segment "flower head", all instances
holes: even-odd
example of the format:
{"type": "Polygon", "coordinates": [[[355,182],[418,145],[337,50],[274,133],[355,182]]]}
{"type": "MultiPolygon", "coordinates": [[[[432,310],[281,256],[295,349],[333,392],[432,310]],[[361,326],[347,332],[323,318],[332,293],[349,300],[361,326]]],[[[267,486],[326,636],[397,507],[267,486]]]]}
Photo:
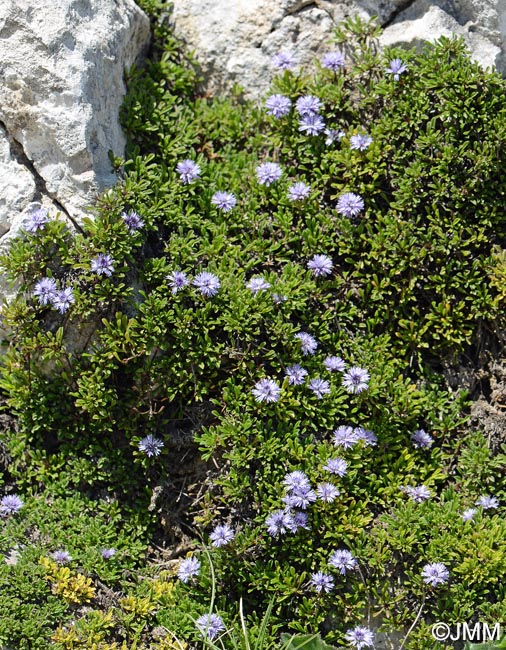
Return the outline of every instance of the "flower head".
{"type": "Polygon", "coordinates": [[[442,563],[433,563],[427,564],[423,567],[421,574],[424,581],[427,584],[434,587],[440,584],[443,584],[448,581],[449,577],[449,572],[446,566],[442,563]]]}
{"type": "Polygon", "coordinates": [[[264,402],[271,403],[276,402],[279,400],[281,393],[280,387],[276,381],[269,379],[260,379],[255,385],[252,391],[257,402],[264,402]]]}
{"type": "Polygon", "coordinates": [[[199,178],[201,171],[200,165],[189,159],[185,159],[177,164],[176,170],[179,174],[183,183],[188,184],[199,178]]]}
{"type": "Polygon", "coordinates": [[[272,57],[272,66],[281,70],[290,70],[295,66],[297,62],[295,56],[292,52],[280,52],[272,57]]]}
{"type": "Polygon", "coordinates": [[[110,254],[101,253],[91,260],[91,270],[99,275],[104,275],[110,277],[114,271],[114,267],[113,260],[110,254]]]}
{"type": "Polygon", "coordinates": [[[341,195],[337,203],[337,211],[344,216],[349,218],[356,217],[364,208],[364,202],[361,196],[352,192],[348,192],[341,195]]]}
{"type": "Polygon", "coordinates": [[[287,489],[287,490],[306,489],[310,489],[311,485],[306,473],[300,470],[296,470],[286,474],[283,482],[287,489]]]}
{"type": "Polygon", "coordinates": [[[480,497],[476,500],[475,504],[482,507],[484,510],[489,509],[497,509],[499,506],[499,502],[497,498],[485,495],[480,497]]]}
{"type": "Polygon", "coordinates": [[[401,488],[406,494],[412,498],[414,502],[420,503],[427,500],[431,497],[431,492],[427,487],[423,485],[419,485],[414,487],[408,486],[401,488]]]}
{"type": "Polygon", "coordinates": [[[256,173],[258,182],[262,185],[268,186],[280,179],[283,173],[282,169],[277,163],[268,162],[260,164],[256,168],[256,173]]]}
{"type": "Polygon", "coordinates": [[[309,334],[305,332],[300,332],[296,334],[295,333],[295,337],[300,340],[301,344],[301,348],[302,352],[305,356],[315,354],[318,344],[315,338],[309,334]]]}
{"type": "Polygon", "coordinates": [[[329,575],[322,572],[316,572],[311,575],[310,584],[318,593],[324,592],[329,593],[333,589],[334,585],[334,579],[329,575]]]}
{"type": "Polygon", "coordinates": [[[346,135],[344,131],[335,129],[326,128],[323,133],[327,136],[325,141],[325,145],[328,146],[334,143],[335,139],[340,140],[346,135]]]}
{"type": "Polygon", "coordinates": [[[62,314],[66,312],[75,301],[75,299],[72,288],[68,287],[66,288],[55,292],[52,298],[52,303],[53,307],[62,313],[62,314]]]}
{"type": "Polygon", "coordinates": [[[305,95],[296,100],[296,109],[297,113],[301,116],[309,116],[317,114],[320,110],[322,104],[320,99],[314,96],[310,95],[305,95]]]}
{"type": "Polygon", "coordinates": [[[117,552],[115,548],[105,548],[101,550],[101,555],[103,559],[108,560],[115,556],[117,552]]]}
{"type": "Polygon", "coordinates": [[[166,276],[166,278],[169,282],[168,283],[171,288],[172,293],[175,294],[189,284],[189,281],[186,273],[181,271],[174,271],[174,272],[166,276]]]}
{"type": "Polygon", "coordinates": [[[333,441],[334,445],[341,447],[346,450],[352,447],[358,443],[358,438],[356,433],[353,427],[345,425],[340,425],[333,433],[333,441]]]}
{"type": "Polygon", "coordinates": [[[348,630],[345,634],[345,638],[348,643],[353,646],[358,650],[360,650],[365,647],[372,647],[374,642],[374,635],[372,631],[368,628],[363,626],[358,626],[351,630],[348,630]]]}
{"type": "Polygon", "coordinates": [[[475,513],[476,515],[477,509],[475,508],[470,508],[465,510],[462,514],[462,520],[465,522],[472,520],[473,520],[475,513]]]}
{"type": "Polygon", "coordinates": [[[338,569],[342,575],[346,575],[347,571],[355,570],[358,565],[357,561],[350,551],[342,549],[340,549],[333,552],[331,556],[329,561],[329,565],[333,567],[338,569]]]}
{"type": "Polygon", "coordinates": [[[297,511],[292,514],[294,525],[294,532],[301,528],[306,530],[310,530],[310,526],[308,522],[308,515],[304,512],[297,511]]]}
{"type": "Polygon", "coordinates": [[[344,459],[338,458],[328,459],[327,464],[323,466],[323,469],[329,472],[337,475],[341,477],[341,478],[345,476],[347,472],[348,463],[344,459]]]}
{"type": "Polygon", "coordinates": [[[351,136],[350,141],[350,148],[353,149],[362,151],[367,149],[373,141],[372,137],[367,134],[359,134],[351,136]]]}
{"type": "Polygon", "coordinates": [[[38,300],[41,305],[47,305],[52,303],[57,293],[57,289],[56,282],[51,278],[45,277],[40,280],[35,284],[34,291],[34,296],[36,296],[38,300]]]}
{"type": "Polygon", "coordinates": [[[56,563],[61,564],[65,564],[72,561],[72,557],[71,556],[67,551],[63,550],[57,550],[51,554],[51,556],[56,563]]]}
{"type": "Polygon", "coordinates": [[[324,482],[317,485],[317,495],[320,500],[327,503],[331,503],[340,495],[340,491],[332,484],[327,482],[324,482]]]}
{"type": "Polygon", "coordinates": [[[413,444],[416,448],[430,448],[434,441],[432,437],[422,429],[418,429],[411,436],[411,440],[413,444]]]}
{"type": "Polygon", "coordinates": [[[364,368],[353,366],[343,375],[343,385],[347,391],[352,394],[357,394],[362,392],[368,388],[368,384],[370,377],[369,372],[364,368]]]}
{"type": "Polygon", "coordinates": [[[279,94],[275,94],[268,97],[265,103],[267,109],[267,113],[278,119],[284,116],[288,115],[291,109],[292,102],[289,98],[283,95],[279,94]]]}
{"type": "Polygon", "coordinates": [[[193,286],[197,288],[203,296],[207,297],[211,297],[215,295],[218,291],[220,287],[220,282],[219,278],[215,275],[211,273],[207,272],[201,272],[196,276],[192,282],[193,286]]]}
{"type": "Polygon", "coordinates": [[[283,501],[289,508],[300,508],[304,510],[312,503],[314,503],[317,499],[317,495],[309,486],[294,487],[283,499],[283,501]]]}
{"type": "Polygon", "coordinates": [[[287,367],[285,373],[288,378],[290,385],[301,385],[305,383],[305,378],[308,374],[308,372],[298,364],[294,364],[294,365],[287,367]]]}
{"type": "Polygon", "coordinates": [[[138,446],[139,450],[144,453],[149,457],[157,456],[161,453],[161,449],[165,446],[164,445],[163,441],[155,437],[151,434],[149,434],[138,442],[138,446]]]}
{"type": "Polygon", "coordinates": [[[366,429],[363,427],[356,427],[354,430],[354,434],[356,437],[357,441],[363,441],[365,446],[376,446],[377,442],[377,438],[375,434],[370,430],[366,429]]]}
{"type": "Polygon", "coordinates": [[[321,62],[323,67],[332,71],[335,72],[339,71],[345,65],[345,61],[344,54],[339,51],[333,51],[325,54],[322,58],[321,62]]]}
{"type": "Polygon", "coordinates": [[[308,198],[310,196],[311,188],[302,182],[297,182],[288,188],[288,197],[290,201],[301,201],[308,198]]]}
{"type": "Polygon", "coordinates": [[[206,636],[211,640],[215,638],[219,634],[225,630],[225,626],[223,621],[219,615],[215,614],[205,614],[196,619],[196,625],[202,636],[206,636]]]}
{"type": "Polygon", "coordinates": [[[322,399],[325,394],[330,394],[331,390],[329,382],[320,378],[315,378],[309,381],[308,388],[315,394],[318,399],[322,399]]]}
{"type": "Polygon", "coordinates": [[[272,536],[284,535],[288,532],[296,532],[297,528],[293,518],[293,514],[287,510],[276,510],[267,517],[265,523],[266,524],[268,533],[272,536]]]}
{"type": "Polygon", "coordinates": [[[33,212],[28,218],[24,225],[24,227],[27,232],[34,233],[39,230],[43,230],[45,226],[50,220],[45,209],[38,209],[33,212]]]}
{"type": "Polygon", "coordinates": [[[249,282],[246,287],[251,290],[254,295],[258,294],[261,291],[269,289],[272,285],[262,277],[253,277],[249,282]]]}
{"type": "Polygon", "coordinates": [[[237,199],[233,194],[228,192],[218,191],[212,196],[211,203],[221,210],[226,213],[231,211],[235,207],[237,203],[237,199]]]}
{"type": "Polygon", "coordinates": [[[131,234],[137,230],[144,226],[144,222],[140,216],[134,211],[129,211],[131,212],[125,213],[125,212],[121,214],[121,218],[122,218],[130,233],[131,234]]]}
{"type": "Polygon", "coordinates": [[[181,560],[178,569],[178,577],[182,582],[186,583],[192,578],[198,576],[201,568],[200,561],[194,556],[181,560]]]}
{"type": "Polygon", "coordinates": [[[226,524],[224,525],[217,525],[210,535],[210,538],[212,546],[219,548],[227,544],[233,540],[235,536],[234,530],[226,524]]]}
{"type": "Polygon", "coordinates": [[[23,500],[19,496],[15,495],[6,495],[0,499],[0,516],[5,516],[17,513],[23,506],[24,504],[23,500]]]}
{"type": "Polygon", "coordinates": [[[389,66],[386,70],[386,74],[392,74],[395,81],[399,80],[400,73],[401,74],[408,70],[406,63],[405,65],[399,57],[390,61],[389,66]]]}
{"type": "Polygon", "coordinates": [[[307,265],[315,277],[323,277],[331,274],[333,266],[332,260],[327,256],[322,254],[318,254],[313,257],[308,263],[307,265]]]}
{"type": "Polygon", "coordinates": [[[324,360],[324,364],[327,370],[331,372],[337,371],[344,372],[346,366],[344,361],[341,357],[335,356],[329,356],[324,360]]]}
{"type": "Polygon", "coordinates": [[[303,133],[307,133],[309,135],[315,136],[322,132],[325,128],[325,124],[321,116],[314,114],[311,114],[302,116],[299,125],[299,131],[303,133]]]}

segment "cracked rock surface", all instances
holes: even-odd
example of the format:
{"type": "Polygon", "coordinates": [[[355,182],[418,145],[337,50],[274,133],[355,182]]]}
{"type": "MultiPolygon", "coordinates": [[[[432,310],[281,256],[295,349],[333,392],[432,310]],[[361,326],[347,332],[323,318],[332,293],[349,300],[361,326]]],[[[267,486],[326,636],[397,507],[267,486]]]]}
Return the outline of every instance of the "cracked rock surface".
{"type": "Polygon", "coordinates": [[[119,109],[125,92],[124,73],[147,48],[150,32],[148,19],[132,0],[1,0],[0,12],[0,238],[9,237],[33,209],[43,206],[61,213],[75,224],[86,214],[85,209],[97,195],[115,182],[108,155],[109,149],[116,155],[124,154],[125,140],[118,121],[119,109]]]}
{"type": "Polygon", "coordinates": [[[377,16],[385,30],[381,39],[382,45],[421,46],[424,41],[432,41],[443,35],[456,34],[463,37],[474,59],[484,66],[494,66],[502,71],[506,71],[506,0],[233,0],[173,0],[172,20],[176,33],[195,54],[202,68],[207,89],[215,93],[230,89],[236,83],[243,87],[248,98],[259,98],[268,89],[273,73],[271,62],[272,56],[281,51],[293,51],[301,65],[308,65],[318,56],[332,48],[330,43],[334,26],[347,16],[357,14],[363,17],[377,16]]]}

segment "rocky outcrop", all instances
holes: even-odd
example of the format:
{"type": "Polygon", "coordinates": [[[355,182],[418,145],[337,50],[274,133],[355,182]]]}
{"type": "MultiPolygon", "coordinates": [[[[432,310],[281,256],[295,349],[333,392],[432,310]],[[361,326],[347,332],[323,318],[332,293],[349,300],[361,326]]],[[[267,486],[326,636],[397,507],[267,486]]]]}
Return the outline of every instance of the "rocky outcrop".
{"type": "Polygon", "coordinates": [[[176,33],[196,55],[203,71],[208,89],[215,93],[230,88],[236,83],[244,88],[247,96],[253,98],[261,96],[268,88],[273,72],[271,57],[282,50],[294,53],[300,65],[310,64],[316,56],[329,49],[334,26],[346,16],[356,14],[366,17],[377,16],[384,30],[381,40],[382,45],[416,46],[444,35],[456,34],[463,36],[473,57],[483,66],[495,66],[502,71],[506,70],[506,2],[499,0],[258,0],[237,0],[231,3],[227,0],[174,0],[172,18],[176,33]]]}
{"type": "Polygon", "coordinates": [[[110,150],[116,155],[124,154],[125,140],[118,121],[119,109],[125,92],[124,73],[147,48],[150,31],[148,18],[132,0],[2,0],[0,7],[0,237],[13,230],[33,209],[42,206],[58,211],[77,224],[96,195],[117,181],[107,154],[110,150]]]}

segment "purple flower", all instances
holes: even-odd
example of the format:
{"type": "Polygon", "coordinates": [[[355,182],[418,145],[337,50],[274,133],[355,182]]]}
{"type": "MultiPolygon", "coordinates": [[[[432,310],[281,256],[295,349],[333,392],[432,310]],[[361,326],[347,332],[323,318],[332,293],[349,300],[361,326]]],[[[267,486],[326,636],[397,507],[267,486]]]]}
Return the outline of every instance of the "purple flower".
{"type": "Polygon", "coordinates": [[[220,616],[213,614],[205,614],[196,619],[196,625],[202,636],[206,636],[211,640],[215,638],[219,634],[225,630],[225,626],[223,621],[220,616]]]}
{"type": "Polygon", "coordinates": [[[341,425],[333,432],[333,441],[334,445],[339,446],[346,450],[352,447],[357,444],[358,440],[357,434],[356,434],[354,429],[351,426],[341,425]]]}
{"type": "Polygon", "coordinates": [[[38,299],[39,303],[42,305],[47,305],[52,303],[57,293],[57,287],[55,281],[51,278],[45,277],[36,283],[34,289],[34,294],[38,299]]]}
{"type": "Polygon", "coordinates": [[[427,564],[423,567],[421,574],[424,581],[427,584],[434,587],[440,584],[443,584],[448,581],[449,577],[449,572],[446,566],[442,563],[433,563],[427,564]]]}
{"type": "Polygon", "coordinates": [[[110,254],[100,253],[97,257],[91,260],[91,270],[99,275],[104,275],[110,277],[114,271],[113,259],[110,254]]]}
{"type": "Polygon", "coordinates": [[[286,474],[283,483],[286,486],[287,490],[304,489],[310,489],[310,482],[307,476],[303,471],[299,470],[295,470],[286,474]]]}
{"type": "Polygon", "coordinates": [[[308,388],[315,394],[318,399],[322,399],[325,394],[330,394],[331,390],[329,382],[320,378],[315,378],[309,381],[308,388]]]}
{"type": "Polygon", "coordinates": [[[326,465],[323,466],[323,469],[329,472],[337,475],[341,477],[345,476],[347,472],[348,463],[344,459],[338,458],[328,460],[326,465]]]}
{"type": "Polygon", "coordinates": [[[284,116],[288,115],[291,109],[291,100],[287,97],[283,95],[279,94],[269,96],[266,101],[267,113],[275,117],[276,118],[280,118],[284,116]]]}
{"type": "Polygon", "coordinates": [[[151,434],[149,434],[138,442],[138,446],[139,450],[145,453],[149,457],[157,456],[161,453],[161,449],[165,446],[164,445],[163,441],[155,437],[151,434]]]}
{"type": "Polygon", "coordinates": [[[320,111],[321,107],[321,100],[314,96],[310,95],[306,95],[299,98],[296,102],[296,110],[300,116],[311,116],[316,114],[320,111]]]}
{"type": "Polygon", "coordinates": [[[183,583],[187,583],[191,578],[198,576],[201,568],[200,561],[194,556],[181,560],[178,569],[178,577],[183,583]]]}
{"type": "Polygon", "coordinates": [[[329,575],[322,572],[316,572],[311,575],[310,584],[318,593],[324,592],[329,593],[334,586],[334,579],[329,575]]]}
{"type": "Polygon", "coordinates": [[[314,276],[318,277],[330,275],[333,267],[333,263],[331,259],[326,255],[318,254],[313,257],[307,264],[308,268],[310,269],[314,276]]]}
{"type": "Polygon", "coordinates": [[[390,61],[389,66],[386,70],[386,74],[392,74],[395,81],[399,80],[399,75],[408,70],[407,65],[403,63],[401,59],[397,58],[390,61]]]}
{"type": "Polygon", "coordinates": [[[186,273],[181,271],[175,271],[165,277],[170,282],[168,283],[171,288],[172,293],[175,294],[189,284],[189,281],[186,273]]]}
{"type": "Polygon", "coordinates": [[[51,556],[56,563],[61,564],[65,564],[72,561],[72,557],[71,556],[67,551],[63,550],[57,550],[51,554],[51,556]]]}
{"type": "Polygon", "coordinates": [[[72,288],[68,287],[56,292],[52,298],[52,303],[53,307],[62,313],[62,314],[66,312],[75,301],[75,299],[72,288]]]}
{"type": "Polygon", "coordinates": [[[274,380],[266,379],[260,379],[255,385],[252,392],[257,402],[264,402],[271,403],[276,402],[279,400],[281,392],[280,386],[274,380]]]}
{"type": "Polygon", "coordinates": [[[308,522],[308,515],[303,512],[295,512],[292,514],[294,526],[294,532],[301,528],[307,530],[311,529],[308,522]]]}
{"type": "Polygon", "coordinates": [[[320,500],[327,503],[331,503],[340,495],[340,491],[332,484],[327,482],[324,482],[317,485],[317,495],[320,500]]]}
{"type": "Polygon", "coordinates": [[[281,178],[283,172],[281,168],[277,163],[268,162],[260,164],[256,168],[256,173],[258,181],[260,184],[268,186],[277,181],[281,178]]]}
{"type": "Polygon", "coordinates": [[[272,57],[272,63],[273,67],[283,70],[288,70],[293,68],[297,64],[295,56],[292,52],[280,52],[272,57]]]}
{"type": "Polygon", "coordinates": [[[121,216],[130,233],[131,234],[137,230],[144,226],[144,222],[140,216],[134,211],[131,211],[127,213],[122,213],[121,216]]]}
{"type": "Polygon", "coordinates": [[[312,114],[310,115],[304,115],[301,119],[299,123],[299,130],[300,132],[315,136],[322,132],[325,128],[325,124],[321,116],[312,114]]]}
{"type": "Polygon", "coordinates": [[[300,486],[292,489],[289,494],[288,494],[283,497],[283,502],[290,508],[300,508],[304,510],[317,500],[317,496],[310,486],[300,486]]]}
{"type": "Polygon", "coordinates": [[[207,272],[200,272],[194,279],[192,283],[196,288],[198,288],[202,295],[206,297],[211,297],[215,295],[218,291],[220,287],[220,282],[219,278],[215,275],[211,273],[207,272]]]}
{"type": "Polygon", "coordinates": [[[340,68],[344,67],[345,63],[345,59],[343,53],[339,51],[334,51],[325,54],[322,59],[322,66],[335,72],[339,71],[340,68]]]}
{"type": "Polygon", "coordinates": [[[296,532],[297,528],[294,521],[292,512],[286,510],[276,510],[267,517],[265,523],[269,534],[274,537],[275,536],[286,534],[288,532],[296,532]]]}
{"type": "Polygon", "coordinates": [[[176,170],[180,175],[181,179],[184,184],[188,184],[200,177],[201,169],[199,165],[193,161],[189,159],[185,159],[177,164],[176,170]]]}
{"type": "Polygon", "coordinates": [[[353,149],[362,151],[367,149],[373,141],[372,137],[367,134],[359,134],[351,136],[350,141],[350,148],[353,149]]]}
{"type": "Polygon", "coordinates": [[[365,446],[376,446],[377,442],[377,437],[373,432],[362,427],[356,427],[354,430],[354,434],[356,437],[357,441],[363,441],[365,446]]]}
{"type": "Polygon", "coordinates": [[[430,498],[431,494],[430,489],[423,485],[413,487],[408,486],[401,488],[406,494],[412,498],[414,502],[420,503],[430,498]]]}
{"type": "Polygon", "coordinates": [[[285,373],[289,380],[289,385],[300,385],[304,384],[305,378],[308,374],[308,372],[298,364],[294,364],[294,365],[287,367],[285,373]]]}
{"type": "Polygon", "coordinates": [[[0,501],[0,515],[5,516],[17,513],[23,506],[24,504],[23,500],[19,496],[15,495],[5,495],[0,501]]]}
{"type": "Polygon", "coordinates": [[[348,393],[357,394],[362,392],[368,388],[368,384],[370,377],[369,373],[366,369],[356,366],[352,366],[343,376],[343,385],[348,393]]]}
{"type": "Polygon", "coordinates": [[[297,182],[288,188],[288,197],[290,201],[301,201],[308,198],[310,196],[311,188],[305,184],[301,182],[297,182]]]}
{"type": "Polygon", "coordinates": [[[224,212],[229,212],[235,207],[237,203],[237,199],[233,194],[228,192],[218,191],[212,196],[211,203],[216,206],[224,212]]]}
{"type": "Polygon", "coordinates": [[[226,545],[234,539],[235,533],[233,529],[229,525],[217,525],[210,535],[211,544],[215,547],[219,548],[226,545]]]}
{"type": "Polygon", "coordinates": [[[462,520],[465,522],[472,520],[473,520],[475,513],[476,515],[477,509],[475,508],[469,508],[471,509],[466,509],[462,514],[462,520]]]}
{"type": "Polygon", "coordinates": [[[351,218],[357,216],[364,208],[364,202],[361,196],[352,192],[348,192],[341,195],[337,203],[337,211],[344,216],[351,218]]]}
{"type": "Polygon", "coordinates": [[[328,146],[334,143],[335,139],[340,140],[346,135],[344,131],[340,130],[325,128],[324,132],[326,136],[325,145],[328,146]]]}
{"type": "Polygon", "coordinates": [[[360,650],[365,647],[372,647],[374,642],[374,635],[370,629],[366,627],[362,626],[358,626],[351,630],[348,630],[345,634],[345,638],[348,643],[353,646],[360,650]]]}
{"type": "Polygon", "coordinates": [[[261,291],[269,289],[272,285],[262,277],[256,277],[251,279],[247,285],[247,288],[251,290],[254,295],[258,294],[261,291]]]}
{"type": "Polygon", "coordinates": [[[25,223],[24,227],[27,232],[34,233],[39,230],[43,230],[45,226],[50,220],[45,209],[38,209],[33,212],[25,223]]]}
{"type": "Polygon", "coordinates": [[[324,360],[324,364],[328,371],[332,372],[335,371],[344,372],[346,366],[344,361],[341,357],[333,356],[329,356],[324,360]]]}
{"type": "Polygon", "coordinates": [[[434,442],[432,437],[422,429],[418,429],[411,436],[411,440],[413,444],[416,448],[430,448],[434,442]]]}
{"type": "Polygon", "coordinates": [[[482,507],[484,510],[489,509],[497,509],[499,506],[499,502],[497,498],[489,496],[481,496],[476,500],[475,504],[482,507]]]}
{"type": "Polygon", "coordinates": [[[342,575],[346,575],[347,571],[355,570],[358,566],[357,561],[349,550],[340,549],[333,552],[331,556],[329,561],[329,565],[333,567],[338,569],[342,575]]]}
{"type": "Polygon", "coordinates": [[[305,332],[302,332],[295,334],[295,337],[299,339],[301,343],[301,348],[302,352],[305,356],[314,354],[318,346],[318,344],[315,338],[309,334],[305,332]]]}
{"type": "Polygon", "coordinates": [[[272,298],[275,304],[281,304],[287,300],[287,298],[286,296],[281,294],[273,293],[272,296],[272,298]]]}
{"type": "Polygon", "coordinates": [[[101,550],[101,555],[103,559],[108,560],[115,556],[117,551],[113,548],[105,548],[101,550]]]}

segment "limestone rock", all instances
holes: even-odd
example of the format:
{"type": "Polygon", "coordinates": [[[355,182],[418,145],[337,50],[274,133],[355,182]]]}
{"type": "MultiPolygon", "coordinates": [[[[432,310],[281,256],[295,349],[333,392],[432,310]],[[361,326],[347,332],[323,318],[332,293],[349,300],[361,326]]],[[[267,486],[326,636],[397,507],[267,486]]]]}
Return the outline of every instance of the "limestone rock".
{"type": "Polygon", "coordinates": [[[125,139],[118,121],[119,110],[125,91],[123,75],[145,49],[149,40],[149,20],[132,0],[46,0],[40,3],[33,0],[3,0],[0,4],[0,123],[0,182],[3,193],[0,202],[0,235],[5,233],[14,220],[19,220],[21,211],[28,212],[42,204],[63,211],[72,221],[78,221],[97,194],[113,184],[115,179],[108,156],[109,149],[116,155],[124,154],[125,139]]]}
{"type": "Polygon", "coordinates": [[[228,91],[236,82],[244,88],[247,97],[260,98],[267,90],[273,75],[272,56],[280,51],[293,51],[301,65],[308,65],[316,57],[329,49],[334,27],[346,16],[358,14],[364,17],[376,16],[385,29],[381,42],[385,45],[417,46],[425,41],[432,41],[442,35],[462,34],[475,60],[485,66],[495,66],[502,71],[506,70],[506,2],[501,0],[258,0],[254,2],[250,0],[173,0],[172,21],[177,35],[185,41],[189,50],[194,51],[204,74],[206,87],[212,92],[228,91]]]}

